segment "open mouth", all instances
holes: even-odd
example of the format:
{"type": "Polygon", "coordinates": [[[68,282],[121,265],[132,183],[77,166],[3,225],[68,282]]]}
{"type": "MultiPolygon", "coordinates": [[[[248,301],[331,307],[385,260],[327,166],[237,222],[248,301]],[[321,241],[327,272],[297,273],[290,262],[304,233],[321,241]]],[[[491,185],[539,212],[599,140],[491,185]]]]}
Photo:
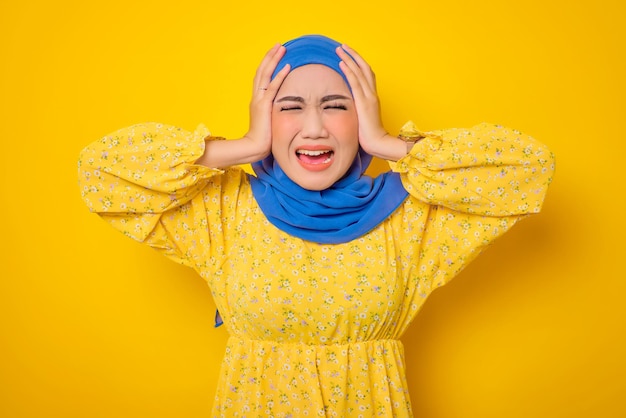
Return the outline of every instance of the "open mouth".
{"type": "Polygon", "coordinates": [[[295,151],[300,162],[306,165],[318,165],[320,166],[329,164],[332,160],[335,152],[330,149],[322,149],[318,150],[306,149],[299,149],[295,151]]]}

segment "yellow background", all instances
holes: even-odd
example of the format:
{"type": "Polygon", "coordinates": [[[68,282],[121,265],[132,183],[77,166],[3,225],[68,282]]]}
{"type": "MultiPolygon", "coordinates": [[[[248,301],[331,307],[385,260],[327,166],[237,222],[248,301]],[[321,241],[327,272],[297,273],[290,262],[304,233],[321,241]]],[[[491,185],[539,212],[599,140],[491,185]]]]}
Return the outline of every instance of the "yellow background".
{"type": "Polygon", "coordinates": [[[258,62],[268,47],[306,33],[323,33],[346,42],[362,53],[376,71],[386,127],[394,133],[410,118],[423,130],[470,126],[487,120],[523,130],[548,144],[557,155],[557,173],[541,215],[521,222],[449,285],[435,292],[404,338],[415,416],[424,418],[505,417],[626,417],[626,340],[624,217],[625,121],[624,8],[619,1],[531,1],[462,0],[365,2],[360,0],[291,2],[239,1],[27,1],[0,4],[0,114],[1,164],[0,203],[2,254],[0,292],[0,417],[207,417],[226,337],[224,328],[212,329],[214,307],[207,287],[198,276],[115,232],[83,207],[76,184],[76,158],[82,146],[118,128],[139,122],[158,121],[192,129],[202,121],[217,135],[236,137],[245,133],[251,81],[258,62]]]}

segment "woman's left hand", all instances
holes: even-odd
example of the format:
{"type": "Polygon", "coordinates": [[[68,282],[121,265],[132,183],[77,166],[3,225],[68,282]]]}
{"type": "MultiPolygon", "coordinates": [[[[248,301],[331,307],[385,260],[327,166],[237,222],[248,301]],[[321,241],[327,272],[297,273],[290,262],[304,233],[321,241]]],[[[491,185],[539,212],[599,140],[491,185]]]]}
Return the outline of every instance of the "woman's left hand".
{"type": "Polygon", "coordinates": [[[367,62],[355,51],[346,45],[336,48],[337,55],[341,58],[340,67],[348,80],[354,100],[359,121],[359,142],[361,146],[367,153],[384,159],[396,161],[406,155],[407,151],[405,141],[388,134],[382,124],[379,99],[377,92],[375,75],[367,62]]]}

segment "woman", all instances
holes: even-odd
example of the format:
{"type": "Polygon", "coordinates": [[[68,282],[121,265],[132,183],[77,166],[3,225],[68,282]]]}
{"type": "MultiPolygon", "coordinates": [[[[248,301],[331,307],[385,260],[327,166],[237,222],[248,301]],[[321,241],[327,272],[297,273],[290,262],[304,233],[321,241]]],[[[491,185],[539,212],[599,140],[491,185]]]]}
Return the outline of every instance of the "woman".
{"type": "Polygon", "coordinates": [[[88,207],[126,235],[151,246],[177,262],[194,268],[208,283],[229,334],[213,411],[213,416],[399,416],[412,416],[405,375],[403,347],[399,339],[432,291],[449,281],[491,242],[528,214],[538,213],[554,169],[553,157],[546,147],[520,132],[489,124],[414,135],[411,142],[387,134],[381,122],[374,75],[367,64],[353,49],[321,36],[305,36],[270,49],[255,73],[249,132],[241,139],[224,141],[210,135],[202,125],[192,134],[179,128],[157,124],[136,125],[111,134],[83,149],[79,164],[80,190],[88,207]],[[390,161],[392,171],[373,179],[362,174],[373,155],[390,161]],[[252,162],[256,176],[249,176],[235,165],[252,162]]]}

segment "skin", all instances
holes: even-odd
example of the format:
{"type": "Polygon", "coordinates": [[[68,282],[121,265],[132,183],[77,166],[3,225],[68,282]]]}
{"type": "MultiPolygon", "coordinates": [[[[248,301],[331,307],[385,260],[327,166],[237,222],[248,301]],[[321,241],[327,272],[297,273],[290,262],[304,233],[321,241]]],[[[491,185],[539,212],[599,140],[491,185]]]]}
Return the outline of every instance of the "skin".
{"type": "Polygon", "coordinates": [[[259,161],[272,153],[288,176],[302,187],[318,190],[328,187],[343,175],[350,165],[346,163],[346,159],[355,155],[354,129],[359,144],[368,154],[394,162],[405,156],[408,152],[406,143],[401,139],[388,134],[384,128],[380,116],[380,107],[374,74],[369,66],[358,53],[346,45],[337,48],[336,52],[341,60],[340,67],[349,82],[353,99],[340,99],[347,108],[344,116],[328,115],[329,111],[321,106],[321,98],[328,95],[343,95],[349,91],[342,78],[331,69],[324,67],[341,81],[342,87],[329,80],[327,85],[315,84],[315,91],[307,91],[307,84],[297,83],[310,78],[307,67],[323,67],[310,65],[297,68],[291,74],[289,64],[282,68],[272,81],[271,75],[285,52],[285,46],[277,44],[265,54],[255,74],[250,109],[250,124],[248,132],[241,138],[227,141],[207,141],[204,155],[195,162],[209,167],[220,168],[259,161]],[[295,153],[298,146],[305,142],[319,142],[321,137],[325,145],[337,147],[331,172],[321,176],[318,171],[313,171],[314,182],[304,180],[300,174],[295,153]],[[277,101],[288,96],[303,98],[303,108],[296,124],[291,116],[281,115],[277,106],[287,101],[277,101]],[[318,127],[317,139],[312,139],[307,130],[311,126],[318,127]],[[337,127],[337,121],[345,117],[347,127],[337,127]],[[354,117],[352,113],[356,113],[356,129],[354,117]]]}
{"type": "Polygon", "coordinates": [[[294,70],[286,77],[278,92],[273,105],[272,116],[272,154],[287,176],[303,188],[311,190],[322,190],[328,188],[343,176],[352,164],[358,151],[358,120],[353,98],[348,87],[341,76],[335,71],[323,65],[305,65],[294,70]],[[307,157],[307,154],[322,153],[320,157],[315,158],[307,157]]]}

